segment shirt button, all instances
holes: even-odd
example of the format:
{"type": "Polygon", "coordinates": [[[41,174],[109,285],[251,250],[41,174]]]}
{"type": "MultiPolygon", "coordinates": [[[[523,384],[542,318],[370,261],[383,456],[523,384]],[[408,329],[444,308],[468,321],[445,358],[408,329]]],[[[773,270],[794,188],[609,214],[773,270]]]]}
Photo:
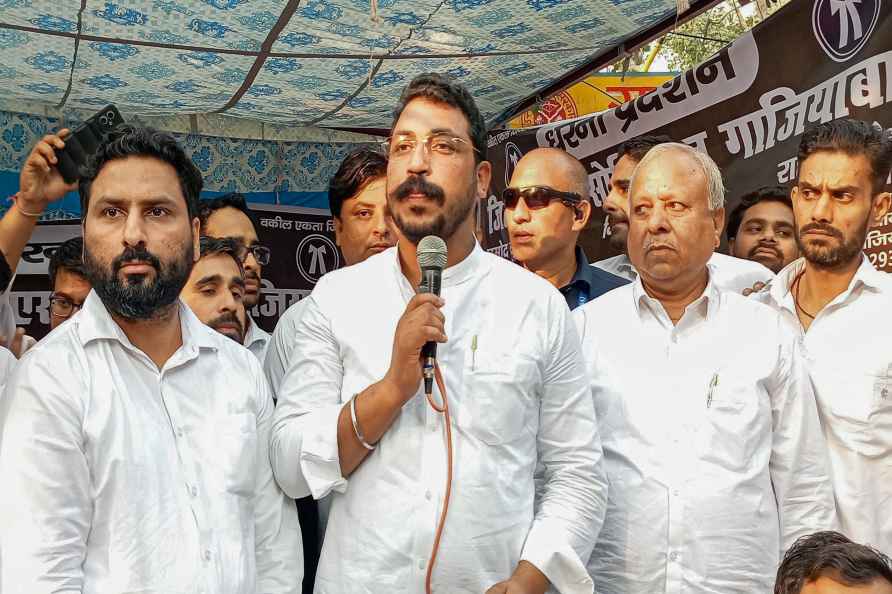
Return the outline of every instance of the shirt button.
{"type": "Polygon", "coordinates": [[[432,494],[430,490],[429,490],[425,493],[425,497],[427,500],[431,500],[432,498],[432,494]]]}
{"type": "Polygon", "coordinates": [[[673,496],[678,497],[680,493],[679,490],[675,489],[677,490],[673,490],[673,496]]]}
{"type": "Polygon", "coordinates": [[[210,550],[205,550],[203,553],[203,558],[205,562],[209,562],[211,559],[211,554],[210,550]]]}
{"type": "Polygon", "coordinates": [[[677,552],[673,552],[669,554],[669,559],[674,562],[677,561],[678,557],[679,556],[677,552]]]}
{"type": "Polygon", "coordinates": [[[190,487],[189,488],[189,492],[192,497],[196,497],[198,493],[198,491],[197,487],[193,486],[192,486],[190,487]]]}
{"type": "Polygon", "coordinates": [[[420,559],[418,563],[418,565],[419,569],[423,570],[425,568],[426,564],[426,560],[424,559],[420,559]]]}
{"type": "Polygon", "coordinates": [[[431,432],[435,432],[437,428],[435,424],[431,424],[429,427],[429,429],[431,432]]]}
{"type": "Polygon", "coordinates": [[[184,434],[184,432],[182,428],[177,428],[176,431],[176,436],[180,438],[182,438],[184,434]]]}

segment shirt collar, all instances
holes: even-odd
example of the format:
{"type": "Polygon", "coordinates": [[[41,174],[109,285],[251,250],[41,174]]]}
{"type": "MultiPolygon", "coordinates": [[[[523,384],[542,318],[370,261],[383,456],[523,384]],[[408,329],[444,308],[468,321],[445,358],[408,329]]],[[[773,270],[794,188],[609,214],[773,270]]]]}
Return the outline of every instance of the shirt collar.
{"type": "MultiPolygon", "coordinates": [[[[854,291],[862,285],[874,290],[881,290],[888,286],[889,281],[886,273],[878,272],[871,264],[867,257],[862,253],[861,262],[846,290],[832,301],[836,303],[844,301],[854,291]]],[[[805,257],[800,257],[778,272],[770,287],[769,292],[771,299],[777,304],[784,303],[792,288],[793,283],[798,275],[804,271],[806,264],[805,257]]]]}
{"type": "MultiPolygon", "coordinates": [[[[136,349],[118,324],[114,321],[101,299],[95,291],[91,290],[82,308],[82,314],[78,316],[78,332],[82,345],[86,346],[91,341],[104,339],[111,340],[116,340],[126,347],[132,349],[136,349]]],[[[184,351],[191,352],[199,348],[210,348],[215,349],[216,345],[205,327],[182,301],[178,301],[179,314],[184,351]]]]}
{"type": "MultiPolygon", "coordinates": [[[[721,304],[721,292],[713,281],[714,275],[714,266],[709,262],[707,266],[708,274],[708,283],[701,296],[688,305],[682,318],[683,321],[689,311],[695,311],[699,310],[704,313],[707,321],[712,320],[716,314],[721,304]]],[[[648,311],[653,315],[659,318],[662,314],[668,321],[668,314],[666,314],[661,302],[649,296],[644,288],[639,274],[632,284],[633,297],[636,310],[639,316],[643,315],[644,311],[648,311]]]]}
{"type": "MultiPolygon", "coordinates": [[[[443,270],[442,287],[446,287],[455,286],[475,277],[485,268],[486,264],[485,252],[475,238],[475,244],[470,254],[460,262],[443,270]]],[[[390,248],[393,252],[393,264],[395,272],[399,278],[405,280],[400,263],[398,244],[395,248],[390,248]]]]}
{"type": "Polygon", "coordinates": [[[270,335],[257,325],[249,315],[247,317],[247,330],[245,334],[244,345],[247,349],[256,343],[260,342],[264,343],[268,341],[270,337],[270,335]]]}
{"type": "Polygon", "coordinates": [[[594,282],[594,274],[582,248],[578,244],[575,248],[576,268],[574,275],[570,281],[566,286],[568,287],[580,284],[584,285],[590,296],[594,282]]]}

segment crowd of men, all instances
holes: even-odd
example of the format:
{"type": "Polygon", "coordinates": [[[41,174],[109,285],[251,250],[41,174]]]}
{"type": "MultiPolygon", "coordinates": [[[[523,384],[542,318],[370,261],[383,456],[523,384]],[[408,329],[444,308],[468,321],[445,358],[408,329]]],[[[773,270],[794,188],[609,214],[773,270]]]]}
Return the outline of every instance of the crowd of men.
{"type": "Polygon", "coordinates": [[[891,334],[892,278],[872,267],[862,251],[867,232],[889,213],[892,139],[869,123],[843,119],[806,130],[800,141],[796,185],[755,189],[726,216],[723,176],[709,155],[663,136],[641,136],[621,146],[605,204],[616,257],[590,264],[577,242],[593,214],[586,169],[560,149],[534,149],[520,160],[502,197],[514,263],[484,251],[475,236],[476,206],[491,187],[485,123],[467,89],[439,75],[421,75],[404,88],[383,153],[361,150],[347,156],[328,188],[337,242],[347,266],[322,276],[310,295],[286,310],[270,337],[251,318],[271,252],[259,242],[254,215],[238,193],[201,201],[202,176],[172,135],[126,125],[109,134],[75,184],[65,184],[55,166],[68,131],[44,137],[27,158],[14,204],[0,222],[0,280],[6,287],[38,218],[48,205],[76,187],[81,197],[83,236],[63,243],[50,261],[52,332],[37,343],[16,330],[8,302],[0,310],[4,342],[0,362],[0,591],[7,593],[294,593],[654,594],[660,593],[892,594],[892,410],[892,363],[883,344],[891,334]],[[440,294],[420,291],[419,242],[433,234],[448,246],[440,294]],[[437,343],[436,392],[423,390],[422,349],[437,343]],[[724,233],[731,255],[718,253],[724,233]]]}

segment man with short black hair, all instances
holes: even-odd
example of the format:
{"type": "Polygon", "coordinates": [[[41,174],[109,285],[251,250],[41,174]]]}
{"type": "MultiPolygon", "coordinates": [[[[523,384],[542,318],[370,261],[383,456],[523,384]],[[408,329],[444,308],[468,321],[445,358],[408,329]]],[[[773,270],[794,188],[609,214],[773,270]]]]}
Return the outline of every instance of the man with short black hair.
{"type": "MultiPolygon", "coordinates": [[[[387,165],[386,155],[367,149],[359,149],[347,155],[330,181],[328,195],[330,210],[334,221],[336,242],[342,254],[346,266],[358,263],[396,244],[396,235],[387,209],[385,188],[387,165]]],[[[308,301],[303,299],[288,308],[277,323],[265,359],[264,368],[275,395],[279,390],[281,381],[290,364],[297,324],[308,301]]]]}
{"type": "MultiPolygon", "coordinates": [[[[101,143],[79,180],[83,226],[85,272],[93,287],[79,314],[43,339],[19,362],[0,401],[0,589],[5,594],[48,594],[52,592],[160,592],[298,593],[302,578],[300,531],[294,508],[275,484],[270,467],[268,438],[274,409],[263,372],[253,355],[202,324],[178,298],[198,253],[200,172],[171,135],[148,128],[120,126],[101,143]]],[[[45,192],[44,178],[30,172],[28,192],[45,192]]]]}
{"type": "Polygon", "coordinates": [[[730,255],[760,263],[776,273],[799,257],[799,249],[795,239],[795,224],[792,204],[789,190],[781,186],[766,186],[744,195],[738,204],[730,213],[726,230],[730,255]]]}
{"type": "Polygon", "coordinates": [[[780,311],[789,331],[802,343],[822,419],[821,426],[827,442],[837,508],[843,533],[885,551],[892,551],[892,361],[888,345],[892,330],[892,277],[875,269],[862,251],[867,239],[881,232],[871,227],[881,226],[892,201],[887,181],[892,165],[892,138],[880,126],[858,120],[836,120],[807,129],[801,139],[798,154],[798,177],[791,196],[795,215],[797,240],[803,256],[780,271],[768,290],[757,296],[780,311]]]}
{"type": "MultiPolygon", "coordinates": [[[[603,208],[610,218],[611,234],[609,242],[614,249],[622,250],[623,254],[595,262],[594,265],[621,277],[634,281],[639,276],[628,255],[627,242],[629,223],[629,202],[628,191],[632,175],[637,165],[653,147],[669,141],[669,137],[662,135],[644,135],[629,140],[619,146],[617,159],[611,177],[608,194],[604,201],[603,208]]],[[[714,252],[710,260],[714,282],[720,287],[740,293],[751,290],[760,283],[763,285],[773,277],[772,272],[758,263],[714,252]]]]}
{"type": "Polygon", "coordinates": [[[245,273],[245,293],[244,302],[247,312],[248,325],[245,329],[244,344],[263,364],[271,335],[262,329],[252,320],[249,310],[259,304],[261,289],[262,267],[269,263],[271,255],[270,249],[260,244],[255,217],[247,205],[244,195],[237,193],[231,193],[212,199],[202,200],[200,205],[201,235],[220,238],[228,237],[236,240],[242,244],[240,256],[242,260],[245,273]]]}
{"type": "Polygon", "coordinates": [[[428,591],[456,594],[543,594],[551,585],[563,594],[592,593],[592,584],[584,566],[600,524],[607,489],[600,464],[600,447],[591,396],[586,389],[579,341],[564,299],[546,280],[482,249],[475,239],[475,204],[488,193],[492,167],[486,160],[486,123],[468,90],[439,74],[422,74],[403,90],[388,141],[387,204],[401,238],[397,246],[355,265],[331,272],[320,278],[298,323],[293,360],[281,385],[272,442],[272,460],[278,482],[291,497],[334,495],[315,586],[315,594],[413,594],[428,591]],[[429,236],[441,238],[446,246],[441,297],[417,291],[422,275],[417,259],[420,241],[429,236]],[[427,396],[422,388],[421,349],[427,341],[437,342],[439,389],[427,396]],[[543,479],[538,500],[534,476],[541,467],[543,479]],[[448,403],[448,421],[440,397],[448,403]]]}
{"type": "Polygon", "coordinates": [[[90,292],[92,287],[86,276],[83,260],[83,237],[74,237],[63,242],[53,253],[50,258],[48,269],[52,292],[50,299],[50,327],[53,329],[79,311],[90,292]]]}
{"type": "Polygon", "coordinates": [[[192,270],[180,296],[201,322],[233,340],[238,344],[242,344],[244,337],[244,323],[239,315],[239,309],[243,304],[245,290],[244,271],[239,253],[238,242],[230,238],[200,237],[200,255],[192,270]]]}
{"type": "Polygon", "coordinates": [[[555,148],[537,148],[524,155],[517,164],[509,184],[503,193],[506,223],[513,257],[524,267],[547,280],[561,292],[571,310],[629,281],[589,264],[584,251],[577,245],[578,237],[587,224],[591,213],[591,202],[588,175],[582,163],[565,151],[555,148]]]}
{"type": "Polygon", "coordinates": [[[825,531],[800,538],[787,552],[777,572],[774,594],[892,594],[892,563],[885,554],[871,547],[855,543],[839,532],[825,531]]]}

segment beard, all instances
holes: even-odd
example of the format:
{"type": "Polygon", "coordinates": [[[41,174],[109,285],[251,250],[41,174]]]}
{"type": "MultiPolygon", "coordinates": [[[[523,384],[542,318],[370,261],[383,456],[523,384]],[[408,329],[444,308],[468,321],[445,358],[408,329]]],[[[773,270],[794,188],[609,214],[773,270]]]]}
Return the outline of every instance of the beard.
{"type": "MultiPolygon", "coordinates": [[[[846,239],[842,232],[829,224],[817,223],[809,223],[798,229],[796,233],[796,240],[803,255],[807,261],[819,268],[832,269],[848,263],[861,255],[865,239],[871,222],[868,217],[861,228],[853,237],[846,239]],[[837,246],[816,245],[812,242],[807,243],[802,240],[802,235],[811,230],[820,230],[830,235],[838,241],[837,246]]],[[[829,237],[822,242],[827,244],[829,237]]]]}
{"type": "Polygon", "coordinates": [[[622,216],[610,214],[607,218],[611,229],[611,233],[608,237],[608,245],[613,249],[625,253],[627,252],[627,244],[629,220],[623,214],[622,216]],[[624,227],[620,229],[615,226],[615,223],[624,224],[624,227]]]}
{"type": "MultiPolygon", "coordinates": [[[[402,203],[412,194],[422,194],[442,209],[431,220],[416,222],[406,220],[398,208],[390,208],[391,216],[395,225],[407,240],[416,245],[426,236],[433,235],[448,240],[468,217],[474,208],[476,179],[465,195],[447,203],[444,190],[439,186],[429,182],[419,175],[412,175],[388,195],[388,202],[402,203]]],[[[409,206],[410,210],[419,215],[423,215],[423,209],[409,206]]]]}
{"type": "Polygon", "coordinates": [[[160,260],[143,247],[136,248],[128,247],[106,267],[95,257],[84,243],[84,265],[87,278],[107,309],[112,313],[125,319],[134,321],[157,319],[176,301],[190,274],[193,261],[193,247],[191,242],[187,242],[181,257],[163,265],[160,260]],[[125,262],[138,262],[149,265],[155,269],[154,279],[142,274],[127,275],[122,281],[119,277],[119,273],[125,262]]]}

